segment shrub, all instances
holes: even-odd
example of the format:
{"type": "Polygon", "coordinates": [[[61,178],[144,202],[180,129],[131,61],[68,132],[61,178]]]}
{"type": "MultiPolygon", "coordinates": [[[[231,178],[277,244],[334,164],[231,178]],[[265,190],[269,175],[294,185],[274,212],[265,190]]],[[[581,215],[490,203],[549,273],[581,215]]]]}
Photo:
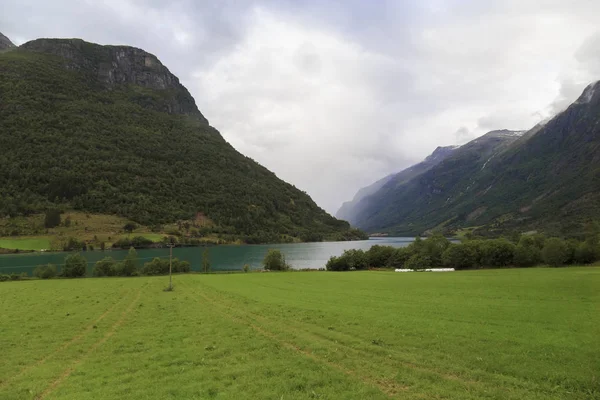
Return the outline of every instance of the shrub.
{"type": "Polygon", "coordinates": [[[521,243],[515,248],[514,259],[514,264],[519,267],[531,267],[536,265],[541,262],[541,251],[534,245],[526,245],[521,243]]]}
{"type": "Polygon", "coordinates": [[[10,276],[10,280],[17,281],[15,280],[19,280],[21,279],[21,275],[15,273],[11,273],[10,276]]]}
{"type": "Polygon", "coordinates": [[[117,274],[116,267],[116,261],[111,257],[107,257],[98,261],[95,265],[93,271],[94,276],[102,277],[103,276],[114,276],[117,274]]]}
{"type": "Polygon", "coordinates": [[[574,255],[574,262],[581,264],[589,264],[594,262],[598,260],[599,256],[599,251],[598,246],[593,242],[595,241],[587,240],[578,245],[576,249],[574,255]]]}
{"type": "Polygon", "coordinates": [[[409,258],[405,264],[405,268],[407,269],[420,270],[428,268],[432,266],[431,258],[424,254],[418,253],[413,255],[409,258]]]}
{"type": "Polygon", "coordinates": [[[190,272],[191,268],[190,262],[186,261],[180,261],[180,260],[176,258],[172,260],[172,272],[175,273],[186,273],[190,272]]]}
{"type": "Polygon", "coordinates": [[[326,270],[331,271],[348,271],[349,269],[349,265],[343,261],[341,257],[337,257],[333,256],[332,255],[326,264],[326,270]]]}
{"type": "Polygon", "coordinates": [[[346,261],[351,269],[360,270],[364,270],[368,268],[368,262],[366,253],[363,250],[351,249],[346,251],[342,254],[342,258],[346,261]]]}
{"type": "Polygon", "coordinates": [[[135,223],[129,222],[124,225],[123,230],[128,233],[132,233],[137,227],[137,226],[135,223]]]}
{"type": "Polygon", "coordinates": [[[2,282],[7,281],[11,279],[10,275],[4,274],[0,274],[0,282],[2,282]]]}
{"type": "Polygon", "coordinates": [[[556,238],[550,238],[545,241],[544,247],[542,251],[542,258],[545,263],[551,266],[556,267],[564,265],[568,258],[568,249],[566,244],[563,240],[556,238]]]}
{"type": "Polygon", "coordinates": [[[330,271],[364,270],[368,268],[369,264],[368,263],[367,254],[363,250],[351,249],[343,252],[342,256],[336,257],[331,257],[326,265],[326,269],[330,271]]]}
{"type": "MultiPolygon", "coordinates": [[[[152,261],[145,263],[140,272],[141,274],[148,275],[169,275],[169,260],[167,259],[156,257],[152,261]]],[[[191,266],[189,262],[185,261],[181,261],[177,258],[172,259],[171,269],[173,273],[186,273],[191,271],[191,266]]]]}
{"type": "Polygon", "coordinates": [[[484,241],[481,250],[481,262],[483,266],[498,267],[503,267],[513,265],[514,261],[514,256],[516,247],[515,244],[505,239],[497,239],[493,240],[488,240],[484,241]]]}
{"type": "Polygon", "coordinates": [[[47,211],[46,211],[45,215],[44,224],[45,228],[53,228],[59,226],[61,222],[61,214],[60,210],[52,209],[47,211]]]}
{"type": "Polygon", "coordinates": [[[246,263],[243,267],[243,271],[246,273],[250,271],[250,266],[247,264],[246,263]]]}
{"type": "Polygon", "coordinates": [[[51,264],[46,264],[48,265],[41,265],[35,268],[33,272],[33,275],[41,279],[48,279],[53,278],[57,276],[57,268],[56,266],[51,264]]]}
{"type": "Polygon", "coordinates": [[[265,269],[269,270],[284,271],[289,269],[289,265],[287,264],[284,256],[279,250],[273,249],[269,249],[263,261],[263,265],[265,269]]]}
{"type": "Polygon", "coordinates": [[[388,266],[394,268],[403,268],[405,264],[408,260],[413,254],[410,247],[403,247],[401,248],[396,248],[391,256],[388,260],[388,266]]]}
{"type": "Polygon", "coordinates": [[[151,261],[144,264],[142,268],[141,273],[145,275],[165,275],[169,273],[169,260],[156,257],[151,261]]]}
{"type": "Polygon", "coordinates": [[[84,257],[79,254],[71,254],[65,258],[65,264],[62,271],[62,275],[65,277],[70,277],[72,278],[85,276],[86,273],[87,261],[84,257]]]}
{"type": "Polygon", "coordinates": [[[370,267],[383,267],[389,265],[389,261],[395,253],[395,249],[393,247],[389,246],[374,245],[366,252],[367,262],[370,267]]]}
{"type": "Polygon", "coordinates": [[[71,237],[69,237],[67,241],[63,243],[63,251],[77,251],[86,250],[86,243],[75,238],[71,237]]]}
{"type": "Polygon", "coordinates": [[[128,238],[124,238],[120,239],[113,243],[112,247],[115,248],[125,249],[134,248],[142,248],[151,246],[153,244],[152,240],[146,238],[141,236],[137,236],[130,239],[128,238]]]}
{"type": "Polygon", "coordinates": [[[442,262],[444,266],[458,270],[476,268],[477,264],[477,255],[474,247],[466,244],[452,244],[446,249],[442,255],[442,262]]]}

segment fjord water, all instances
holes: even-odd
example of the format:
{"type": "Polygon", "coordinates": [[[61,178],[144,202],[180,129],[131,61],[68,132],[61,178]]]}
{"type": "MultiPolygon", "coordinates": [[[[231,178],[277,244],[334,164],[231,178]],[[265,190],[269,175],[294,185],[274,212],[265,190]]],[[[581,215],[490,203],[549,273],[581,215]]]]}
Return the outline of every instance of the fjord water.
{"type": "MultiPolygon", "coordinates": [[[[268,249],[279,249],[285,256],[289,264],[296,269],[308,268],[313,269],[324,268],[327,261],[331,256],[339,256],[347,249],[360,249],[367,250],[375,244],[397,247],[404,247],[412,242],[414,238],[372,238],[364,241],[306,243],[259,245],[229,245],[208,247],[211,269],[215,271],[241,270],[246,263],[253,269],[262,268],[261,263],[268,249]]],[[[36,266],[49,263],[61,266],[67,253],[26,253],[28,254],[6,255],[0,256],[0,273],[5,274],[26,272],[30,275],[36,266]]],[[[173,256],[191,263],[192,269],[197,271],[201,269],[203,248],[199,247],[173,248],[173,256]]],[[[90,274],[95,262],[105,257],[112,257],[117,260],[122,260],[128,253],[124,250],[113,250],[111,251],[90,251],[81,253],[88,261],[88,270],[90,274]]],[[[169,248],[147,249],[137,250],[140,265],[156,257],[169,257],[169,248]]]]}

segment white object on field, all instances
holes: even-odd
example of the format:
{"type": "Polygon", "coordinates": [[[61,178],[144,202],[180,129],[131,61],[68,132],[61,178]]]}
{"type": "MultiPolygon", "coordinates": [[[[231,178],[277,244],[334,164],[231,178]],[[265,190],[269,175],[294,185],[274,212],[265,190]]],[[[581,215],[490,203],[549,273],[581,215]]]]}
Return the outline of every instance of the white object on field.
{"type": "Polygon", "coordinates": [[[452,272],[456,270],[453,268],[429,268],[427,269],[422,270],[402,269],[395,269],[395,272],[417,272],[421,271],[430,272],[452,272]]]}

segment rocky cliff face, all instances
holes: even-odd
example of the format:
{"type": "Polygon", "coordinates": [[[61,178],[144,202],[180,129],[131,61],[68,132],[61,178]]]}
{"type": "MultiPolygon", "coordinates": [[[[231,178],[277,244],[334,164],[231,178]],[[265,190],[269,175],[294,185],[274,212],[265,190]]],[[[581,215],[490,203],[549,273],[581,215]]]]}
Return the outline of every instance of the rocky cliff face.
{"type": "Polygon", "coordinates": [[[143,50],[128,46],[103,46],[91,43],[78,39],[39,39],[25,43],[20,47],[32,51],[41,52],[58,56],[65,60],[65,67],[70,70],[79,70],[91,75],[109,89],[114,89],[124,85],[136,85],[144,88],[161,91],[163,95],[163,100],[160,105],[160,110],[172,114],[181,114],[194,116],[203,122],[208,124],[208,122],[198,109],[193,98],[188,91],[170,71],[159,61],[157,57],[143,50]]]}
{"type": "Polygon", "coordinates": [[[15,46],[6,36],[1,33],[0,34],[0,50],[4,50],[6,49],[15,47],[15,46]]]}

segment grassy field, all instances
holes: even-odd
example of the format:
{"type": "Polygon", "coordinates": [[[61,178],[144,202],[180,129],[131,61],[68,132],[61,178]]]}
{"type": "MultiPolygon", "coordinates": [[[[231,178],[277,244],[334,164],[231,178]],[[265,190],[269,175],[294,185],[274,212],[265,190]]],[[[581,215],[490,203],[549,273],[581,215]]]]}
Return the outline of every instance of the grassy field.
{"type": "Polygon", "coordinates": [[[175,292],[164,292],[168,277],[156,277],[34,281],[0,283],[0,399],[461,399],[600,399],[600,267],[583,268],[492,270],[467,272],[402,274],[382,272],[334,273],[266,273],[174,276],[175,292]]]}
{"type": "MultiPolygon", "coordinates": [[[[113,215],[95,214],[73,211],[68,211],[61,215],[61,225],[48,229],[44,227],[44,215],[39,214],[26,217],[0,218],[0,248],[15,250],[60,250],[67,239],[71,237],[84,241],[98,248],[103,242],[107,248],[120,239],[141,236],[156,242],[160,241],[171,232],[179,229],[177,224],[164,225],[161,232],[152,232],[151,228],[137,224],[135,230],[131,233],[126,233],[123,228],[131,220],[113,215]],[[71,222],[68,225],[65,223],[67,219],[71,222]]],[[[219,239],[213,235],[203,237],[203,240],[219,243],[219,239]]]]}
{"type": "Polygon", "coordinates": [[[10,249],[29,250],[35,250],[50,249],[50,245],[51,241],[50,238],[41,236],[43,237],[28,237],[6,238],[0,238],[0,248],[10,249]]]}

